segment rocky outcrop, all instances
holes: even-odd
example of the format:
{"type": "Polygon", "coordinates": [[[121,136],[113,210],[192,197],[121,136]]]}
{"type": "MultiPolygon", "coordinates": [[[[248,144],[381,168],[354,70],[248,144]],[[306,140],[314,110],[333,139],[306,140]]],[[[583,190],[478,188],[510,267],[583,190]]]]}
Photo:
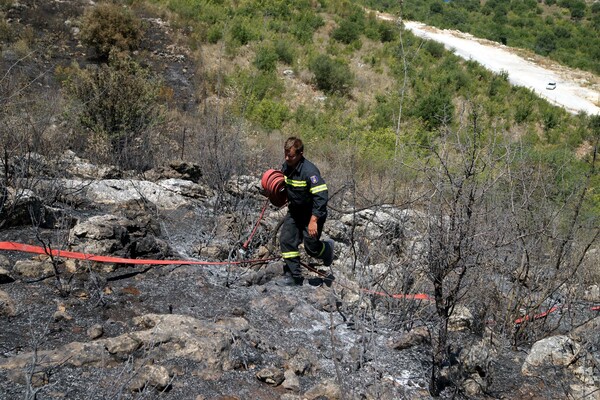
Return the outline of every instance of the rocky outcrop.
{"type": "MultiPolygon", "coordinates": [[[[232,368],[229,358],[229,352],[236,337],[248,328],[248,323],[242,318],[223,319],[216,322],[199,320],[191,317],[180,315],[169,315],[147,314],[134,319],[134,323],[143,330],[131,332],[117,337],[101,339],[86,343],[74,342],[53,350],[38,351],[35,357],[39,360],[37,368],[43,370],[62,365],[68,365],[76,367],[91,366],[114,367],[135,353],[141,351],[142,361],[160,363],[175,359],[185,359],[201,362],[204,368],[198,372],[207,379],[220,375],[224,371],[232,368]]],[[[33,353],[25,353],[8,359],[0,360],[0,369],[16,371],[23,371],[34,358],[33,353]]],[[[164,368],[156,369],[144,364],[146,371],[145,375],[150,376],[154,383],[166,387],[164,368]]]]}
{"type": "Polygon", "coordinates": [[[559,335],[540,340],[533,345],[522,367],[522,373],[527,376],[545,377],[560,374],[563,384],[568,386],[572,397],[579,398],[600,399],[600,376],[595,372],[598,362],[593,355],[589,355],[584,347],[567,336],[559,335]]]}
{"type": "Polygon", "coordinates": [[[51,183],[57,186],[61,200],[66,203],[84,204],[114,208],[125,207],[133,209],[154,206],[160,209],[170,210],[190,205],[189,199],[172,190],[172,180],[166,188],[159,183],[132,179],[128,180],[107,179],[103,180],[60,179],[51,183]]]}
{"type": "Polygon", "coordinates": [[[159,226],[153,224],[149,218],[142,218],[133,220],[108,214],[91,217],[78,223],[69,232],[69,245],[73,251],[99,255],[118,255],[123,257],[140,258],[148,258],[152,256],[156,258],[164,258],[172,255],[172,251],[167,243],[155,236],[160,234],[159,226]]]}
{"type": "Polygon", "coordinates": [[[581,350],[579,345],[566,336],[554,336],[539,341],[534,344],[522,367],[522,373],[526,375],[535,375],[536,369],[553,366],[567,367],[573,363],[581,350]]]}

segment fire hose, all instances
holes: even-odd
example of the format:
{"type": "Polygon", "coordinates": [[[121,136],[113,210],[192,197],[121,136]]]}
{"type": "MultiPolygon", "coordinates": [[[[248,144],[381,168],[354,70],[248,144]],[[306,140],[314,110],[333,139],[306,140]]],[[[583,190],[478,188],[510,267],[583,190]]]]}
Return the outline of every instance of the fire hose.
{"type": "MultiPolygon", "coordinates": [[[[244,264],[260,264],[275,260],[280,257],[262,259],[252,259],[240,261],[227,261],[223,262],[184,260],[165,260],[131,259],[118,257],[102,256],[63,250],[52,249],[13,242],[0,242],[0,250],[17,251],[30,253],[51,255],[60,257],[99,262],[130,264],[170,265],[177,264],[216,265],[244,264]]],[[[266,210],[268,202],[277,207],[283,207],[287,202],[287,195],[284,174],[279,170],[269,169],[262,175],[261,184],[267,198],[259,217],[249,237],[243,245],[244,254],[266,210]]],[[[432,297],[424,293],[410,294],[391,294],[365,289],[359,289],[367,294],[383,296],[398,299],[433,301],[432,297]]],[[[559,307],[553,307],[548,311],[530,316],[526,316],[515,320],[515,324],[519,325],[527,321],[546,317],[551,313],[558,311],[559,307]]],[[[320,276],[328,278],[325,274],[303,263],[304,267],[320,276]]],[[[600,312],[600,307],[594,305],[591,310],[600,312]]],[[[350,289],[342,284],[345,288],[350,289]]]]}

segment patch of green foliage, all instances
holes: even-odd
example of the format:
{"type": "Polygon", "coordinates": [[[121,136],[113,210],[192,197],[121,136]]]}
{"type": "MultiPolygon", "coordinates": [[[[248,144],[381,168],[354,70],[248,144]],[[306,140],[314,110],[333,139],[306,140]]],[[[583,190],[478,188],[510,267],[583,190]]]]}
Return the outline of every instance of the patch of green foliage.
{"type": "MultiPolygon", "coordinates": [[[[457,29],[510,46],[530,49],[541,55],[549,57],[571,67],[582,69],[600,74],[600,7],[598,2],[586,2],[582,0],[569,0],[547,1],[526,0],[518,1],[490,0],[483,2],[475,0],[454,0],[446,2],[440,0],[402,1],[402,16],[409,20],[417,20],[442,28],[457,29]]],[[[390,12],[400,12],[398,3],[385,0],[368,0],[363,2],[367,7],[390,12]]]]}
{"type": "Polygon", "coordinates": [[[150,129],[161,121],[162,109],[159,96],[162,85],[161,80],[155,75],[128,56],[115,52],[111,52],[108,63],[97,66],[91,65],[83,69],[76,66],[66,71],[65,88],[73,103],[80,106],[74,108],[75,116],[83,130],[108,144],[115,159],[111,161],[124,168],[145,169],[150,158],[146,152],[150,149],[144,146],[150,129]]]}
{"type": "Polygon", "coordinates": [[[333,58],[325,54],[320,54],[313,59],[310,63],[309,68],[314,75],[316,84],[318,88],[328,93],[348,94],[351,88],[354,78],[347,64],[339,59],[333,58]]]}

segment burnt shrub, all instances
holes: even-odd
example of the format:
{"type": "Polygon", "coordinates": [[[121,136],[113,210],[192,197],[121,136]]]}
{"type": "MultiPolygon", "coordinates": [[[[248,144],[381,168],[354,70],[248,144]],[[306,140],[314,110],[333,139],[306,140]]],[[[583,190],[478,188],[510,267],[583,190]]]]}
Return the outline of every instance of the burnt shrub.
{"type": "Polygon", "coordinates": [[[103,3],[87,10],[82,18],[81,25],[81,39],[84,44],[94,49],[98,57],[103,58],[108,58],[111,49],[115,48],[122,51],[129,51],[138,47],[143,35],[142,23],[130,10],[116,4],[108,3],[103,3]]]}

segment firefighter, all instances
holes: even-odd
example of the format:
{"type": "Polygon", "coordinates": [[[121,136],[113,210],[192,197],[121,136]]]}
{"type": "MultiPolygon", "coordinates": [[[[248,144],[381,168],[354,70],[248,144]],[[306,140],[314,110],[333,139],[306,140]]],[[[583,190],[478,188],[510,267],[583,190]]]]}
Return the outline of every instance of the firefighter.
{"type": "MultiPolygon", "coordinates": [[[[321,241],[320,238],[327,215],[328,189],[317,167],[303,156],[304,146],[302,140],[296,137],[289,137],[284,144],[285,161],[282,168],[285,180],[288,202],[288,211],[283,222],[280,234],[280,242],[282,257],[285,261],[284,272],[291,274],[291,280],[285,283],[292,285],[302,285],[304,280],[302,273],[300,262],[299,244],[303,241],[305,250],[311,257],[322,259],[325,266],[329,266],[333,263],[334,251],[334,244],[332,240],[321,241]]],[[[334,275],[330,275],[325,283],[330,285],[334,275]]]]}

